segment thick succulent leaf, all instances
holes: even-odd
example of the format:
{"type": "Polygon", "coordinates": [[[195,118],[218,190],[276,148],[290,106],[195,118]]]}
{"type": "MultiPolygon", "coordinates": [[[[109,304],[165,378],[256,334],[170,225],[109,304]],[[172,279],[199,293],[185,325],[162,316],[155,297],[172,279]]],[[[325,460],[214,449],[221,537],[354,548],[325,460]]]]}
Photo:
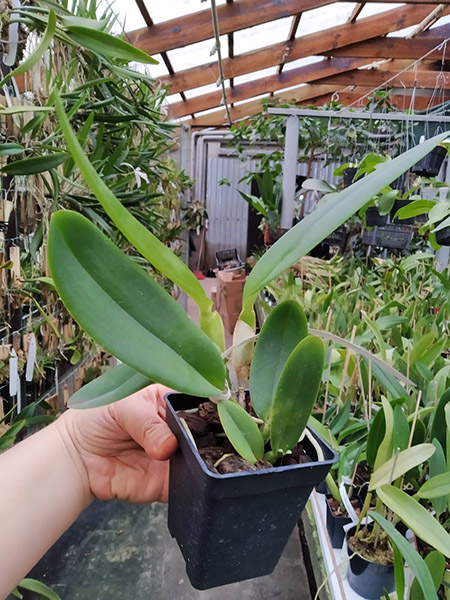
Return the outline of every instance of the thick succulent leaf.
{"type": "Polygon", "coordinates": [[[122,399],[138,391],[151,384],[151,380],[130,368],[126,364],[122,364],[108,371],[88,384],[84,386],[73,395],[71,397],[69,401],[69,408],[86,409],[107,405],[122,399]]]}
{"type": "Polygon", "coordinates": [[[437,596],[433,580],[429,570],[425,562],[420,555],[406,539],[392,524],[383,517],[374,511],[369,511],[369,516],[384,529],[403,556],[417,579],[420,586],[427,600],[437,600],[437,596]]]}
{"type": "Polygon", "coordinates": [[[306,318],[302,309],[298,303],[293,301],[285,301],[280,304],[270,313],[261,330],[255,349],[251,364],[250,377],[250,396],[253,407],[258,416],[265,420],[270,414],[281,372],[289,356],[300,341],[307,336],[308,330],[306,318]]]}
{"type": "Polygon", "coordinates": [[[4,166],[1,170],[2,173],[13,176],[28,175],[41,173],[57,167],[66,161],[69,155],[63,152],[58,152],[56,153],[31,157],[15,161],[4,166]]]}
{"type": "Polygon", "coordinates": [[[69,311],[87,333],[106,349],[126,364],[148,378],[165,384],[179,391],[201,396],[217,395],[221,392],[225,382],[225,371],[223,362],[217,348],[204,333],[199,330],[187,316],[179,304],[133,261],[125,255],[85,217],[69,211],[61,211],[53,214],[49,237],[49,263],[55,285],[62,299],[69,311]]]}
{"type": "MultiPolygon", "coordinates": [[[[402,600],[404,599],[405,581],[405,572],[403,558],[402,554],[394,542],[392,546],[394,554],[394,570],[395,586],[398,599],[402,600]]],[[[389,596],[386,597],[390,600],[389,596]]]]}
{"type": "Polygon", "coordinates": [[[21,144],[15,143],[2,143],[4,144],[0,144],[0,156],[8,156],[23,153],[25,149],[21,144]]]}
{"type": "Polygon", "coordinates": [[[421,487],[418,491],[416,497],[429,499],[440,498],[445,496],[450,495],[450,472],[446,472],[439,475],[429,478],[421,487]]]}
{"type": "Polygon", "coordinates": [[[383,485],[389,484],[405,474],[411,469],[421,464],[429,459],[435,453],[435,447],[431,444],[421,444],[407,449],[394,456],[389,460],[381,465],[372,475],[369,484],[369,491],[373,490],[383,485]]]}
{"type": "Polygon", "coordinates": [[[276,391],[270,418],[270,437],[272,450],[276,453],[279,449],[284,452],[294,447],[299,440],[310,417],[319,389],[324,365],[325,353],[323,342],[317,336],[308,336],[299,343],[289,357],[281,373],[276,391]]]}
{"type": "Polygon", "coordinates": [[[58,94],[53,95],[55,106],[59,121],[67,146],[75,163],[95,196],[115,225],[128,240],[155,268],[163,273],[190,296],[196,303],[200,310],[200,326],[216,343],[223,352],[225,348],[223,323],[216,313],[211,313],[212,301],[207,296],[202,286],[188,266],[155,236],[127,210],[103,181],[91,163],[70,125],[68,118],[58,94]]]}
{"type": "Polygon", "coordinates": [[[260,290],[301,258],[361,208],[384,188],[417,162],[448,136],[446,132],[428,140],[394,159],[383,164],[375,171],[355,183],[324,203],[320,203],[314,211],[279,239],[263,256],[257,263],[248,278],[244,289],[242,314],[240,318],[250,325],[254,324],[253,304],[260,290]]]}
{"type": "MultiPolygon", "coordinates": [[[[445,557],[438,551],[434,550],[425,557],[425,561],[433,580],[436,593],[437,592],[443,580],[446,564],[445,557]]],[[[416,577],[413,581],[411,586],[409,600],[428,600],[424,595],[421,587],[416,577]]]]}
{"type": "Polygon", "coordinates": [[[217,403],[218,414],[223,428],[229,440],[237,452],[246,460],[252,463],[262,459],[264,454],[264,442],[263,437],[257,425],[251,416],[236,402],[232,400],[222,400],[217,403]]]}
{"type": "Polygon", "coordinates": [[[414,499],[401,490],[393,486],[385,485],[377,489],[377,493],[382,502],[400,518],[419,538],[444,554],[445,556],[450,557],[450,536],[434,516],[414,499]]]}
{"type": "MultiPolygon", "coordinates": [[[[443,448],[438,439],[434,438],[432,442],[436,450],[429,462],[429,472],[430,478],[432,478],[443,473],[447,472],[447,464],[443,448]]],[[[432,505],[438,516],[440,516],[446,510],[448,502],[450,498],[450,493],[447,497],[435,498],[432,499],[432,505]]]]}
{"type": "Polygon", "coordinates": [[[69,37],[71,40],[89,50],[107,58],[115,58],[125,60],[129,62],[132,61],[149,64],[158,64],[158,61],[153,58],[146,52],[135,47],[127,42],[107,33],[94,28],[90,28],[66,23],[69,37]]]}

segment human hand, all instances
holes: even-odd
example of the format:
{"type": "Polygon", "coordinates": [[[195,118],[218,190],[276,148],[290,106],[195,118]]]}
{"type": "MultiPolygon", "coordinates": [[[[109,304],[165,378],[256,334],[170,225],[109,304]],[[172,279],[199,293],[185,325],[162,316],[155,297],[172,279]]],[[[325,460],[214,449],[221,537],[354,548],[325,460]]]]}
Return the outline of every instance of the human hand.
{"type": "Polygon", "coordinates": [[[101,500],[116,498],[133,502],[167,502],[168,494],[169,457],[176,451],[177,441],[165,422],[166,409],[163,395],[172,390],[161,385],[154,384],[118,402],[102,407],[84,410],[69,409],[55,423],[74,461],[86,471],[88,486],[87,493],[101,500]]]}

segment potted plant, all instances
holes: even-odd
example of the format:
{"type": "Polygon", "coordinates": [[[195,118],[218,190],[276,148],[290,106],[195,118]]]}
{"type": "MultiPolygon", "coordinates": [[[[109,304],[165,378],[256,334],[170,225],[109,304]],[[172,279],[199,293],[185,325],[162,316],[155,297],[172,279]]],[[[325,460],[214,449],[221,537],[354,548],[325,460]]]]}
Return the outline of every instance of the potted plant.
{"type": "Polygon", "coordinates": [[[329,201],[284,235],[256,264],[245,285],[242,311],[234,332],[233,346],[224,353],[223,323],[197,279],[181,261],[128,212],[98,176],[72,130],[60,99],[55,94],[52,98],[69,152],[100,203],[121,232],[151,263],[189,294],[199,306],[199,329],[162,288],[81,215],[66,211],[53,214],[49,240],[49,263],[58,292],[75,319],[101,345],[125,363],[75,394],[71,405],[81,408],[115,401],[145,386],[151,380],[167,384],[182,393],[168,398],[168,421],[178,438],[180,449],[171,462],[169,525],[187,560],[187,568],[193,584],[203,589],[272,571],[311,489],[325,476],[335,457],[331,449],[306,427],[321,379],[324,357],[322,341],[307,334],[306,318],[294,303],[281,303],[268,318],[254,350],[255,328],[254,302],[262,288],[300,258],[363,205],[375,193],[442,139],[441,135],[391,162],[386,171],[348,188],[338,199],[329,201]],[[185,427],[177,411],[198,409],[210,398],[215,417],[241,465],[243,459],[248,471],[217,473],[208,468],[195,444],[191,430],[185,427]],[[312,459],[302,464],[298,440],[305,429],[305,450],[312,459]],[[243,391],[249,381],[251,410],[243,391]],[[229,378],[225,370],[223,359],[231,364],[229,378]],[[286,453],[296,464],[283,464],[286,453]]]}
{"type": "Polygon", "coordinates": [[[273,171],[268,164],[265,169],[261,174],[252,173],[244,179],[252,181],[252,188],[256,186],[260,195],[258,197],[255,193],[246,194],[238,189],[239,193],[242,197],[262,218],[259,228],[263,231],[265,244],[270,245],[274,243],[279,236],[280,221],[282,202],[282,182],[277,171],[273,171]]]}
{"type": "MultiPolygon", "coordinates": [[[[419,228],[419,233],[430,232],[430,243],[440,246],[450,246],[450,201],[448,198],[444,201],[440,201],[437,195],[433,200],[420,199],[414,200],[398,210],[395,215],[396,219],[403,223],[420,215],[428,214],[428,220],[419,228]]],[[[448,184],[437,184],[441,187],[448,187],[448,184]]]]}
{"type": "Polygon", "coordinates": [[[437,146],[417,163],[412,169],[413,173],[420,176],[431,177],[435,177],[438,175],[444,160],[447,155],[447,148],[442,145],[437,146]]]}

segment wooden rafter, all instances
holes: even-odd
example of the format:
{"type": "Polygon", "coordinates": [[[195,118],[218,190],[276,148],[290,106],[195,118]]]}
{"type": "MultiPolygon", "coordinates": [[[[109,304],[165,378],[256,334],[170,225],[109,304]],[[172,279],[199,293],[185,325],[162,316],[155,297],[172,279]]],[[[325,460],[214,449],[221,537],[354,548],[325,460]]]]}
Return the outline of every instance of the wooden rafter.
{"type": "Polygon", "coordinates": [[[429,29],[441,16],[445,8],[445,4],[439,4],[415,29],[411,34],[406,37],[408,38],[412,38],[429,29]]]}
{"type": "Polygon", "coordinates": [[[365,5],[365,2],[358,2],[354,8],[349,18],[348,17],[348,22],[351,23],[355,22],[359,16],[365,5]]]}
{"type": "MultiPolygon", "coordinates": [[[[331,101],[332,97],[336,98],[336,95],[343,105],[348,105],[352,104],[356,107],[360,107],[365,105],[365,101],[358,102],[367,91],[367,88],[359,88],[355,90],[349,91],[338,89],[334,86],[328,86],[315,84],[307,86],[308,89],[303,91],[303,97],[298,98],[298,106],[312,105],[321,106],[331,101]],[[321,92],[328,87],[333,88],[322,94],[321,92]],[[320,95],[313,95],[316,93],[320,95]]],[[[196,117],[185,122],[194,127],[204,127],[213,126],[222,127],[225,122],[225,111],[216,111],[216,112],[196,117]]],[[[414,94],[413,106],[415,110],[425,110],[431,106],[438,105],[442,100],[442,95],[433,97],[430,92],[421,91],[423,92],[414,94]]],[[[261,111],[263,107],[260,101],[254,101],[235,107],[232,111],[232,120],[237,121],[244,119],[248,116],[261,111]]],[[[391,97],[392,104],[401,110],[410,108],[413,96],[409,92],[403,93],[398,92],[391,97]]],[[[445,92],[445,99],[450,99],[450,92],[445,92]]],[[[296,97],[293,93],[292,99],[296,97]]]]}
{"type": "MultiPolygon", "coordinates": [[[[370,62],[366,59],[325,59],[318,62],[296,68],[282,73],[252,81],[236,86],[228,92],[227,97],[229,101],[234,103],[279,90],[304,83],[312,82],[318,79],[355,69],[370,62]]],[[[201,95],[184,102],[171,103],[170,108],[170,116],[175,117],[181,117],[220,106],[222,96],[220,91],[217,91],[201,95]]]]}
{"type": "MultiPolygon", "coordinates": [[[[228,56],[230,59],[234,58],[234,36],[233,32],[232,32],[227,35],[228,39],[228,56]]],[[[230,87],[234,87],[234,82],[233,78],[230,78],[230,87]]],[[[233,0],[226,0],[227,4],[231,4],[235,1],[233,0]]]]}
{"type": "MultiPolygon", "coordinates": [[[[127,33],[134,45],[145,50],[151,54],[159,53],[209,39],[213,37],[213,32],[210,10],[205,10],[177,18],[127,33]]],[[[225,4],[218,7],[218,16],[222,36],[223,35],[282,18],[292,16],[303,10],[309,10],[333,3],[334,0],[284,0],[280,2],[273,2],[273,0],[239,0],[230,4],[225,4]]]]}
{"type": "Polygon", "coordinates": [[[391,37],[385,38],[352,44],[332,51],[324,52],[325,55],[337,57],[347,57],[370,58],[374,60],[381,59],[388,57],[396,59],[419,59],[427,54],[428,60],[439,60],[443,58],[450,59],[450,48],[445,48],[445,57],[444,54],[444,49],[439,47],[443,40],[442,38],[416,38],[409,40],[403,38],[391,37]]]}
{"type": "MultiPolygon", "coordinates": [[[[291,24],[290,30],[288,36],[287,42],[293,42],[296,36],[297,31],[299,26],[302,13],[300,13],[294,17],[291,24]]],[[[281,73],[282,72],[285,64],[283,61],[278,67],[277,73],[281,73]]]]}
{"type": "MultiPolygon", "coordinates": [[[[146,6],[144,0],[136,0],[136,3],[147,26],[148,27],[153,27],[154,23],[146,6]]],[[[166,52],[162,52],[161,56],[163,60],[170,75],[174,75],[175,72],[172,65],[170,60],[166,52]]],[[[185,101],[186,97],[184,93],[180,91],[180,95],[183,101],[185,101]]]]}
{"type": "MultiPolygon", "coordinates": [[[[234,77],[308,56],[328,53],[337,55],[338,49],[356,42],[361,42],[387,34],[421,22],[429,12],[429,7],[425,5],[403,6],[369,17],[359,20],[355,23],[348,23],[297,38],[292,42],[288,43],[284,42],[239,55],[232,59],[224,59],[223,64],[226,78],[234,77]]],[[[161,82],[169,86],[171,94],[213,83],[217,80],[218,74],[217,63],[214,62],[177,72],[175,75],[162,77],[161,82]]],[[[385,52],[381,54],[381,58],[390,57],[390,49],[387,44],[393,38],[384,38],[387,42],[385,52]]],[[[450,7],[446,7],[444,14],[450,14],[450,7]]],[[[366,55],[351,54],[355,57],[366,57],[366,55]]],[[[410,58],[404,54],[395,58],[410,58]]],[[[366,44],[369,48],[371,43],[366,44]]]]}
{"type": "MultiPolygon", "coordinates": [[[[346,63],[336,58],[329,61],[325,61],[287,72],[291,77],[284,79],[278,76],[274,76],[240,85],[235,87],[227,96],[229,101],[236,102],[251,98],[305,82],[312,82],[322,85],[328,85],[358,87],[366,86],[372,88],[385,85],[388,80],[387,88],[400,87],[423,89],[432,89],[437,88],[450,89],[450,73],[433,71],[407,71],[403,72],[390,69],[361,69],[355,68],[366,62],[362,59],[354,59],[353,63],[346,63]],[[334,74],[326,76],[327,72],[334,74]]],[[[171,104],[169,113],[172,118],[179,118],[220,106],[220,92],[212,92],[189,100],[185,103],[179,102],[171,104]]]]}

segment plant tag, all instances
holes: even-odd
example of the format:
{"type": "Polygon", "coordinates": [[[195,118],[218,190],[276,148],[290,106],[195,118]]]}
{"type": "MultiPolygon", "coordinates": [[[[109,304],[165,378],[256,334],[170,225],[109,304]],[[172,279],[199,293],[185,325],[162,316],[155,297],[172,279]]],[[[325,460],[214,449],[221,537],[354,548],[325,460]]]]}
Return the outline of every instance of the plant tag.
{"type": "Polygon", "coordinates": [[[36,341],[34,333],[30,333],[28,341],[29,341],[28,352],[26,367],[26,371],[25,378],[27,382],[31,382],[33,378],[34,367],[36,358],[36,341]]]}
{"type": "Polygon", "coordinates": [[[18,372],[18,361],[16,351],[12,348],[9,360],[9,392],[10,396],[16,396],[18,392],[19,375],[18,372]]]}
{"type": "Polygon", "coordinates": [[[346,490],[345,485],[351,485],[352,481],[344,476],[339,486],[339,490],[343,503],[348,514],[350,518],[354,524],[358,523],[359,519],[355,512],[355,511],[351,503],[346,490]]]}

